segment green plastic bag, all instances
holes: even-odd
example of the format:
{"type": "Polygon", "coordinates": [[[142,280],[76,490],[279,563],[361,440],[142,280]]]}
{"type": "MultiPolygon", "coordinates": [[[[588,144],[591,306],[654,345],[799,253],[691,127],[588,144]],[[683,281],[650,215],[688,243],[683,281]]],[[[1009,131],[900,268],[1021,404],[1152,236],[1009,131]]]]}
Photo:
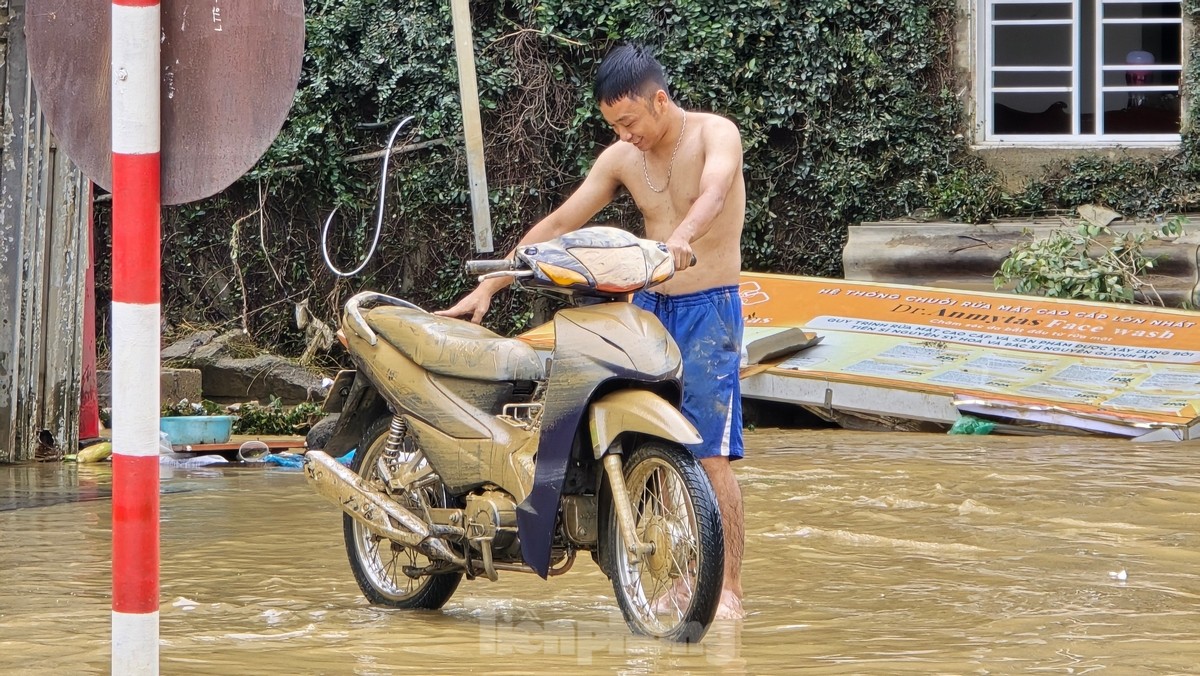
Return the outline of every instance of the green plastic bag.
{"type": "Polygon", "coordinates": [[[948,434],[968,435],[986,435],[991,433],[997,425],[993,422],[967,415],[963,415],[955,421],[948,432],[948,434]]]}

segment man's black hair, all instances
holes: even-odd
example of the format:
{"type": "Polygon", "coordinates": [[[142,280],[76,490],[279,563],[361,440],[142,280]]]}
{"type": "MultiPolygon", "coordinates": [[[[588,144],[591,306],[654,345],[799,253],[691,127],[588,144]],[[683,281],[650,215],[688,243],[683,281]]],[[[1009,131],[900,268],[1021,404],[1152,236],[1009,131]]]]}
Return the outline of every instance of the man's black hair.
{"type": "Polygon", "coordinates": [[[610,105],[625,97],[651,97],[659,88],[670,95],[663,67],[654,57],[648,48],[637,44],[625,44],[612,49],[604,58],[598,70],[595,81],[594,94],[600,104],[610,105]]]}

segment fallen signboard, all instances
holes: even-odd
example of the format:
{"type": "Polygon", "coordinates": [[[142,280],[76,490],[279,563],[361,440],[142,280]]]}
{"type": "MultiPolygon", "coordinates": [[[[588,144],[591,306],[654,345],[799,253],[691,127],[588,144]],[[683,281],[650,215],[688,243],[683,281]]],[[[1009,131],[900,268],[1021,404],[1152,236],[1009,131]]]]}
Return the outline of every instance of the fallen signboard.
{"type": "Polygon", "coordinates": [[[748,336],[765,328],[798,327],[820,338],[798,352],[772,364],[753,365],[743,370],[743,397],[797,404],[836,420],[837,412],[951,425],[966,413],[1021,430],[1111,435],[1146,440],[1187,440],[1200,438],[1200,313],[1183,310],[806,277],[743,273],[740,287],[748,336]]]}

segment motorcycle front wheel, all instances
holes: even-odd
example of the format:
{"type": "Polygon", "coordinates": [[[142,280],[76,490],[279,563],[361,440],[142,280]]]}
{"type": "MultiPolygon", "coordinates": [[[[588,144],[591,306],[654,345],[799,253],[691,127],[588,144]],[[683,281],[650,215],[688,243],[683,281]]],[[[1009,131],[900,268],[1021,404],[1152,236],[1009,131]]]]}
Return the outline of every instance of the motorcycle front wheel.
{"type": "MultiPolygon", "coordinates": [[[[462,572],[452,572],[412,578],[405,574],[404,567],[423,568],[433,563],[422,552],[374,534],[351,516],[344,515],[344,536],[350,565],[356,581],[363,594],[372,604],[403,609],[439,609],[451,598],[462,578],[462,572]]],[[[389,488],[385,472],[395,473],[399,466],[413,459],[413,453],[400,452],[390,458],[386,451],[391,416],[379,419],[369,427],[358,447],[351,468],[372,487],[390,495],[405,508],[412,509],[416,507],[413,497],[405,492],[395,492],[389,488]]],[[[440,488],[424,489],[420,498],[435,507],[445,507],[445,494],[440,488]]]]}
{"type": "Polygon", "coordinates": [[[627,549],[614,508],[610,503],[603,545],[616,598],[627,624],[634,633],[680,642],[698,642],[704,635],[716,614],[723,583],[724,551],[722,523],[715,495],[701,464],[681,446],[654,441],[640,444],[624,462],[624,477],[633,512],[636,534],[641,543],[652,545],[652,552],[637,557],[627,549]]]}

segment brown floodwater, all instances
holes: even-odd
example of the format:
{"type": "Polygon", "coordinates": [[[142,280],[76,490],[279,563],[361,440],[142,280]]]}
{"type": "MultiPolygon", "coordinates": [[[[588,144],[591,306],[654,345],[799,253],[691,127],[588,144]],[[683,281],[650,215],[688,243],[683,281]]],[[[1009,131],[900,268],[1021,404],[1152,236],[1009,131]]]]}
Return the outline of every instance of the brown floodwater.
{"type": "MultiPolygon", "coordinates": [[[[516,573],[501,573],[500,582],[465,581],[443,612],[413,613],[375,608],[363,601],[346,562],[339,512],[311,493],[299,471],[260,466],[164,470],[162,481],[161,672],[171,674],[620,673],[686,672],[763,674],[799,671],[816,674],[1197,673],[1200,653],[1200,446],[1057,437],[961,437],[940,435],[761,430],[747,435],[749,458],[736,466],[747,504],[746,620],[716,623],[700,646],[681,646],[629,636],[607,581],[584,556],[567,575],[547,581],[516,573]]],[[[0,674],[107,674],[110,662],[110,468],[106,465],[0,466],[0,674]]]]}

